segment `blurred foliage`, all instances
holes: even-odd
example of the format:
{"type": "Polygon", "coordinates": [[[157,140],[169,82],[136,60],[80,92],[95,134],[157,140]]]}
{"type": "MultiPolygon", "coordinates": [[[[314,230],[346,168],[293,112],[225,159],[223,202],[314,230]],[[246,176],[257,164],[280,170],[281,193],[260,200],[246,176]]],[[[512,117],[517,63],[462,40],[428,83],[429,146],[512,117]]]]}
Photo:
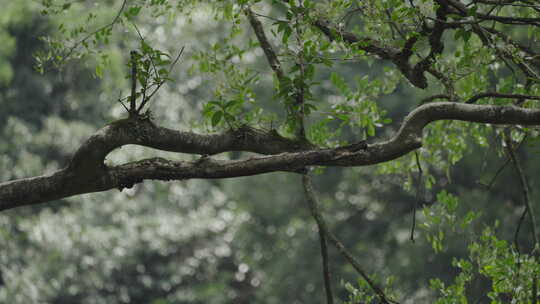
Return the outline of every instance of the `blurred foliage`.
{"type": "MultiPolygon", "coordinates": [[[[412,87],[397,70],[340,41],[328,42],[319,31],[305,25],[316,17],[341,18],[343,11],[355,7],[357,1],[303,1],[282,5],[253,1],[126,1],[71,1],[46,0],[41,3],[3,0],[0,14],[2,45],[0,49],[0,175],[2,181],[52,172],[67,163],[70,154],[84,139],[106,123],[127,115],[118,100],[129,95],[129,51],[138,50],[139,65],[146,65],[146,77],[140,83],[170,79],[148,105],[155,120],[167,127],[200,131],[224,130],[248,124],[290,135],[294,133],[292,91],[306,87],[308,138],[320,146],[335,146],[350,141],[392,134],[402,119],[422,98],[446,90],[435,82],[426,92],[412,87]],[[256,11],[271,18],[260,18],[281,59],[286,77],[281,83],[273,75],[240,9],[251,3],[256,11]],[[167,74],[151,69],[152,60],[161,60],[167,74]],[[168,69],[183,46],[186,50],[175,67],[168,69]]],[[[230,180],[163,183],[146,182],[130,190],[85,195],[43,205],[4,211],[0,216],[0,303],[323,303],[324,297],[316,225],[308,213],[297,175],[275,174],[230,180]]],[[[510,164],[490,183],[505,159],[500,128],[443,121],[431,125],[424,131],[424,146],[418,151],[423,177],[418,179],[418,166],[414,153],[376,167],[321,170],[315,182],[329,226],[383,286],[402,303],[492,303],[523,302],[532,286],[532,275],[540,273],[539,265],[528,254],[532,249],[526,220],[520,236],[521,255],[511,244],[523,206],[518,180],[510,164]],[[414,243],[409,240],[413,211],[419,226],[414,243]],[[422,189],[418,209],[414,209],[419,181],[422,189]]],[[[487,89],[516,93],[525,92],[508,69],[489,61],[495,50],[484,48],[477,37],[458,30],[444,40],[449,44],[437,68],[451,77],[460,101],[487,89]]],[[[424,0],[415,10],[403,1],[371,1],[361,3],[373,22],[346,22],[355,34],[378,37],[391,46],[402,46],[389,26],[380,26],[384,10],[392,8],[391,20],[410,35],[416,33],[416,14],[433,16],[434,2],[424,0]]],[[[373,303],[373,293],[336,251],[329,250],[334,286],[341,301],[373,303]]],[[[186,157],[128,145],[108,156],[107,164],[118,164],[152,155],[176,159],[186,157]]],[[[519,153],[533,189],[538,189],[538,142],[526,141],[519,153]]],[[[533,139],[539,135],[523,128],[512,131],[514,140],[533,139]]],[[[538,41],[539,32],[522,30],[518,37],[538,41]]],[[[532,201],[539,201],[537,191],[532,190],[532,201]]],[[[238,158],[239,153],[230,153],[221,157],[238,158]]],[[[527,93],[538,94],[538,85],[527,93]]],[[[479,102],[494,103],[490,98],[479,102]]]]}

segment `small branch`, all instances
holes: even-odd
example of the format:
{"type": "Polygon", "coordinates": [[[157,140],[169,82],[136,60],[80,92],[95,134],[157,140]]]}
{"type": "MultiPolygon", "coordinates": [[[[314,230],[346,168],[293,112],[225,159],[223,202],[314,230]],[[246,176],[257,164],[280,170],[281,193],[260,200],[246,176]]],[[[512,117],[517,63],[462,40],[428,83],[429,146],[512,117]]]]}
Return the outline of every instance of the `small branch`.
{"type": "MultiPolygon", "coordinates": [[[[149,59],[152,66],[154,76],[157,78],[157,81],[153,80],[153,82],[148,86],[148,80],[152,75],[151,71],[146,78],[145,83],[141,83],[142,87],[142,100],[139,106],[136,111],[136,113],[140,113],[144,107],[166,82],[159,73],[152,56],[149,56],[149,59]],[[147,92],[155,86],[150,94],[147,95],[147,92]]],[[[184,47],[182,47],[179,53],[169,67],[168,75],[177,63],[184,51],[184,47]]],[[[142,34],[135,23],[132,24],[140,40],[144,43],[146,43],[144,38],[142,34]]]]}
{"type": "Polygon", "coordinates": [[[305,69],[304,46],[302,39],[302,31],[300,27],[299,23],[303,17],[303,13],[296,13],[295,20],[295,34],[298,46],[299,46],[299,51],[297,55],[297,63],[300,68],[300,86],[295,88],[296,89],[295,96],[295,105],[296,107],[292,109],[296,112],[296,119],[298,124],[296,132],[297,137],[304,140],[306,139],[304,118],[305,120],[305,83],[304,85],[305,77],[305,69]]]}
{"type": "MultiPolygon", "coordinates": [[[[434,27],[426,32],[429,32],[428,41],[430,46],[430,50],[428,55],[417,63],[410,72],[410,78],[418,82],[420,88],[426,88],[428,84],[424,73],[428,71],[437,78],[442,81],[445,86],[446,87],[451,100],[454,99],[454,91],[447,76],[436,71],[432,66],[436,61],[437,56],[443,52],[444,48],[444,44],[441,40],[445,30],[450,26],[440,22],[435,21],[434,27]]],[[[446,6],[441,5],[436,11],[437,18],[441,20],[446,20],[447,11],[446,6]]]]}
{"type": "MultiPolygon", "coordinates": [[[[493,185],[498,177],[510,162],[511,161],[510,157],[507,157],[503,164],[499,167],[491,179],[489,183],[486,184],[484,183],[479,182],[480,185],[485,186],[489,191],[493,185]]],[[[515,149],[517,150],[522,146],[525,141],[527,137],[528,136],[524,136],[522,140],[520,141],[515,149]]]]}
{"type": "Polygon", "coordinates": [[[489,183],[486,184],[479,182],[479,184],[486,187],[488,191],[491,188],[496,180],[500,174],[508,164],[510,162],[510,158],[507,158],[503,164],[499,168],[491,179],[489,183]]]}
{"type": "Polygon", "coordinates": [[[303,180],[304,192],[313,216],[317,222],[319,229],[323,231],[324,233],[338,250],[368,284],[378,297],[382,303],[396,303],[388,299],[384,292],[376,283],[372,281],[356,259],[344,246],[338,238],[330,231],[328,229],[324,220],[317,207],[317,199],[312,184],[310,176],[307,174],[303,174],[303,180]]]}
{"type": "MultiPolygon", "coordinates": [[[[534,26],[540,26],[540,18],[517,17],[497,16],[491,15],[489,14],[477,13],[475,18],[481,20],[489,20],[505,24],[523,25],[534,26]]],[[[437,0],[438,3],[442,5],[448,5],[455,9],[455,13],[457,13],[463,16],[467,16],[468,14],[467,10],[464,4],[459,1],[453,0],[437,0]]]]}
{"type": "Polygon", "coordinates": [[[326,20],[319,19],[314,21],[313,25],[317,28],[330,40],[334,40],[339,39],[350,44],[357,44],[358,48],[365,51],[376,55],[383,59],[392,59],[399,53],[398,49],[383,46],[375,40],[368,38],[361,38],[352,33],[341,30],[336,29],[332,26],[330,22],[326,20]]]}
{"type": "MultiPolygon", "coordinates": [[[[137,110],[140,114],[140,112],[144,107],[149,100],[155,95],[165,82],[165,80],[161,80],[157,85],[155,89],[147,96],[145,97],[137,110]]],[[[170,73],[176,64],[183,53],[185,47],[182,47],[179,53],[169,68],[169,73],[170,73]]]]}
{"type": "Polygon", "coordinates": [[[528,216],[532,226],[532,230],[535,247],[540,245],[538,238],[537,229],[536,219],[532,207],[530,200],[529,188],[527,179],[522,168],[521,164],[516,156],[515,152],[513,148],[513,144],[510,136],[511,136],[508,130],[505,135],[506,150],[517,173],[519,177],[520,184],[521,184],[524,202],[527,209],[528,216]]]}
{"type": "Polygon", "coordinates": [[[270,66],[276,75],[278,79],[283,78],[284,74],[281,67],[281,64],[266,35],[263,28],[262,24],[254,15],[254,13],[248,8],[244,10],[244,11],[256,36],[263,51],[270,66]]]}
{"type": "Polygon", "coordinates": [[[478,14],[477,17],[479,19],[486,20],[490,20],[505,24],[522,25],[531,26],[535,26],[540,27],[540,18],[517,17],[497,16],[490,15],[484,14],[478,14]]]}
{"type": "Polygon", "coordinates": [[[409,80],[411,84],[419,88],[424,89],[428,87],[427,79],[424,73],[428,70],[435,59],[436,55],[442,53],[443,45],[440,39],[444,30],[449,27],[439,22],[436,27],[430,31],[422,32],[422,34],[426,35],[431,32],[429,39],[431,48],[430,55],[419,62],[413,67],[409,61],[410,58],[413,54],[413,48],[415,43],[419,40],[416,36],[408,39],[405,43],[403,48],[399,49],[382,45],[380,42],[370,38],[361,38],[352,33],[337,29],[332,26],[330,22],[326,20],[318,19],[313,22],[313,26],[317,27],[330,40],[340,39],[350,44],[354,44],[358,48],[364,51],[378,56],[383,59],[392,61],[398,68],[403,75],[409,80]]]}
{"type": "Polygon", "coordinates": [[[416,213],[419,200],[420,202],[421,190],[423,186],[422,183],[423,172],[419,158],[418,153],[418,151],[415,151],[415,156],[416,164],[418,169],[417,186],[416,193],[416,197],[414,202],[413,211],[412,225],[411,228],[410,239],[414,244],[414,235],[416,223],[416,213]]]}
{"type": "Polygon", "coordinates": [[[525,99],[534,100],[540,100],[540,96],[531,95],[517,94],[498,93],[496,92],[484,92],[486,93],[481,93],[474,96],[468,99],[465,103],[471,104],[476,102],[480,99],[485,98],[496,98],[515,99],[522,99],[527,100],[525,99]]]}
{"type": "Polygon", "coordinates": [[[519,256],[521,253],[520,251],[518,239],[520,230],[528,211],[528,207],[527,209],[526,205],[518,221],[518,224],[516,230],[514,234],[514,244],[519,256]]]}
{"type": "MultiPolygon", "coordinates": [[[[273,70],[279,84],[279,90],[286,90],[285,86],[290,86],[284,82],[285,76],[279,59],[264,31],[262,23],[256,18],[254,14],[250,8],[246,8],[244,12],[247,17],[260,45],[271,68],[273,70]]],[[[294,92],[295,104],[303,104],[303,94],[298,94],[300,93],[294,92]]],[[[288,116],[293,114],[293,105],[288,105],[286,108],[288,116]]],[[[295,135],[300,135],[299,138],[301,138],[303,133],[303,127],[299,128],[300,132],[295,135]]],[[[297,120],[299,116],[294,116],[293,119],[297,120]]]]}
{"type": "Polygon", "coordinates": [[[510,6],[523,7],[540,8],[540,5],[525,4],[519,3],[514,3],[518,1],[514,0],[475,0],[476,3],[487,4],[485,5],[504,6],[510,6]]]}
{"type": "Polygon", "coordinates": [[[437,99],[444,99],[448,100],[452,97],[447,94],[437,94],[435,95],[429,96],[425,98],[420,101],[420,105],[431,102],[437,99]]]}
{"type": "Polygon", "coordinates": [[[63,61],[67,58],[69,58],[76,48],[94,35],[99,32],[109,27],[113,27],[119,19],[127,3],[127,0],[123,0],[123,1],[119,10],[117,14],[109,24],[105,25],[90,33],[86,36],[77,42],[68,50],[67,54],[63,57],[62,61],[63,61]]]}
{"type": "Polygon", "coordinates": [[[131,51],[130,54],[130,58],[132,67],[131,72],[131,89],[130,104],[130,108],[129,112],[130,116],[137,114],[136,105],[136,97],[137,75],[137,64],[136,55],[137,55],[136,51],[131,51]]]}
{"type": "Polygon", "coordinates": [[[326,225],[323,218],[321,213],[315,200],[309,198],[314,198],[314,193],[309,194],[306,192],[313,189],[311,177],[307,174],[304,174],[302,180],[303,186],[306,193],[306,200],[308,204],[310,211],[317,224],[320,242],[323,270],[324,284],[326,292],[327,304],[333,304],[333,296],[331,284],[331,279],[329,267],[327,245],[326,235],[327,233],[326,225]]]}
{"type": "MultiPolygon", "coordinates": [[[[537,227],[535,215],[531,205],[530,198],[528,182],[526,176],[518,159],[513,148],[513,144],[511,138],[510,130],[508,128],[505,133],[505,137],[506,149],[509,156],[519,177],[520,182],[522,189],[524,202],[526,207],[526,212],[528,216],[531,223],[534,243],[533,250],[533,255],[536,263],[538,263],[540,259],[539,248],[540,245],[537,232],[537,227]]],[[[533,286],[531,298],[531,303],[537,303],[538,298],[537,285],[539,274],[534,275],[532,284],[533,286]]],[[[516,241],[517,243],[517,236],[516,241]]]]}
{"type": "Polygon", "coordinates": [[[124,103],[121,97],[121,94],[123,93],[119,92],[119,98],[117,100],[122,106],[126,111],[127,113],[131,112],[129,110],[124,103]]]}

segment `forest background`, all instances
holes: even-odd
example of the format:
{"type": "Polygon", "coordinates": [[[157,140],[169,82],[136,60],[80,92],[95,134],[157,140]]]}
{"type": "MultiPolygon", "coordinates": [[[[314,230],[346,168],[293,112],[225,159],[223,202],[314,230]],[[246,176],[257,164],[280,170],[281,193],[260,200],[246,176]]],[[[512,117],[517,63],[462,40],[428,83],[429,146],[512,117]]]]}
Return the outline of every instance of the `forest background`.
{"type": "MultiPolygon", "coordinates": [[[[0,213],[0,303],[326,303],[318,229],[307,205],[300,174],[280,172],[232,179],[149,181],[123,189],[64,198],[43,204],[5,210],[0,213]]],[[[241,126],[234,118],[242,115],[248,123],[289,136],[297,127],[279,103],[267,59],[242,12],[248,1],[179,1],[77,1],[1,1],[0,30],[0,182],[52,172],[67,165],[77,147],[104,125],[127,116],[127,110],[118,99],[130,94],[130,51],[149,48],[171,54],[165,83],[149,103],[152,119],[171,129],[217,132],[241,126]],[[91,32],[87,45],[77,45],[66,58],[55,58],[55,52],[69,47],[91,32]],[[124,20],[107,31],[93,31],[116,20],[119,13],[124,20]],[[244,101],[230,104],[231,112],[219,110],[231,96],[244,101]]],[[[526,176],[532,206],[538,201],[539,153],[538,129],[440,121],[424,131],[425,146],[398,159],[375,166],[346,168],[318,168],[313,175],[320,207],[329,227],[389,298],[402,303],[523,303],[535,295],[540,267],[532,253],[535,244],[529,217],[524,217],[525,202],[521,177],[526,176]],[[518,175],[511,156],[516,156],[524,171],[518,175]]],[[[407,114],[440,90],[443,85],[419,89],[408,82],[390,62],[335,51],[328,68],[317,68],[312,80],[313,108],[306,122],[310,141],[332,147],[382,135],[388,137],[398,129],[407,114]],[[339,117],[340,111],[351,111],[369,118],[339,117]],[[340,103],[345,99],[357,101],[362,106],[340,103]]],[[[483,62],[480,52],[488,52],[470,31],[453,31],[442,38],[450,49],[463,52],[458,72],[487,68],[497,70],[497,79],[483,82],[473,77],[459,84],[458,95],[493,87],[508,92],[538,95],[538,85],[519,86],[519,76],[501,61],[483,62]]],[[[336,249],[329,246],[329,264],[336,301],[340,303],[378,303],[380,297],[336,249]]],[[[291,6],[270,1],[252,6],[273,43],[296,38],[280,23],[291,6]]],[[[107,156],[106,164],[120,164],[153,156],[192,161],[199,158],[132,145],[117,149],[107,156]]],[[[539,25],[511,28],[512,34],[538,52],[539,25]]],[[[366,7],[355,1],[334,1],[351,11],[349,22],[366,7]]],[[[434,2],[420,0],[418,10],[437,10],[434,2]]],[[[246,154],[232,151],[220,157],[235,160],[246,154]]],[[[489,99],[484,103],[509,104],[509,100],[489,99]]],[[[302,1],[303,5],[328,1],[302,1]]],[[[539,107],[533,99],[526,107],[539,107]]]]}

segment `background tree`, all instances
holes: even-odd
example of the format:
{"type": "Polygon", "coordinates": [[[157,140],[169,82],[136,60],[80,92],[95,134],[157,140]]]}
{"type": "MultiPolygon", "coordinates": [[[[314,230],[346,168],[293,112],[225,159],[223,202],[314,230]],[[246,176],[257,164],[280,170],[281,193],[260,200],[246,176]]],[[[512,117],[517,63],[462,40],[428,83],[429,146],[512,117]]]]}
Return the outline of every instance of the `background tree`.
{"type": "MultiPolygon", "coordinates": [[[[33,103],[8,112],[4,133],[15,142],[25,138],[28,154],[7,143],[5,164],[20,163],[0,186],[0,205],[3,210],[63,198],[78,194],[118,188],[127,192],[69,198],[92,201],[85,204],[54,204],[4,211],[4,241],[11,245],[2,256],[3,298],[23,303],[45,299],[56,302],[235,302],[256,300],[267,303],[323,301],[322,280],[313,277],[318,264],[316,234],[297,174],[305,175],[310,166],[362,166],[381,163],[377,168],[340,170],[331,168],[319,169],[316,186],[326,212],[314,213],[320,230],[322,214],[330,220],[321,236],[334,241],[337,234],[363,263],[356,267],[362,274],[377,273],[380,279],[392,274],[402,278],[393,291],[381,289],[390,285],[365,277],[357,283],[338,285],[339,279],[353,283],[358,275],[334,250],[329,251],[333,280],[324,285],[338,287],[336,297],[357,301],[417,301],[431,297],[424,280],[415,280],[422,269],[454,256],[460,274],[452,285],[445,265],[437,265],[446,276],[432,282],[433,290],[442,290],[441,302],[463,299],[522,300],[536,297],[538,265],[529,253],[536,243],[536,235],[512,234],[527,203],[528,223],[534,223],[527,177],[522,154],[517,156],[513,149],[536,140],[540,114],[536,107],[538,96],[538,7],[525,1],[507,3],[477,2],[467,5],[454,1],[386,2],[324,1],[226,1],[218,3],[153,1],[149,2],[112,2],[118,9],[96,6],[93,2],[71,3],[46,1],[42,9],[18,3],[12,8],[41,11],[40,23],[52,23],[47,50],[31,39],[38,52],[38,70],[52,65],[63,69],[55,91],[48,89],[54,81],[29,73],[43,83],[45,93],[7,81],[1,104],[13,105],[23,99],[33,103]],[[491,186],[491,165],[499,152],[516,170],[515,189],[498,189],[491,186]],[[282,171],[294,172],[228,182],[135,185],[146,179],[162,180],[235,177],[282,171]],[[426,236],[439,256],[425,252],[425,244],[408,244],[410,213],[422,216],[426,236]],[[87,74],[72,58],[90,59],[96,76],[103,77],[100,102],[96,102],[96,80],[68,77],[87,74]],[[511,221],[497,236],[514,240],[514,248],[501,240],[482,223],[494,224],[494,217],[511,221]],[[113,149],[129,144],[194,155],[180,161],[175,154],[128,147],[113,149]],[[508,208],[503,216],[481,203],[494,200],[508,208]],[[37,97],[58,106],[35,111],[37,97]],[[82,144],[70,159],[71,138],[82,144]],[[469,243],[469,257],[463,256],[463,233],[469,243]],[[462,176],[450,166],[456,167],[479,173],[462,176]],[[92,129],[114,120],[85,141],[92,129]],[[127,79],[121,79],[121,62],[127,63],[127,79]],[[280,194],[270,192],[267,185],[280,185],[280,194]],[[17,97],[23,91],[39,94],[30,98],[17,97]],[[35,178],[21,178],[45,171],[51,174],[35,178]],[[158,126],[156,122],[175,129],[191,130],[183,133],[158,126]],[[80,281],[80,271],[94,274],[80,281]],[[451,230],[457,243],[445,238],[451,230]],[[506,129],[492,124],[515,125],[506,129]],[[400,184],[411,194],[397,190],[400,184]],[[424,256],[427,262],[410,256],[424,256]]],[[[308,201],[316,203],[309,178],[303,178],[308,201]]],[[[24,41],[15,27],[22,22],[14,19],[10,34],[17,42],[24,41]]],[[[16,55],[34,53],[34,49],[18,44],[16,55]]]]}

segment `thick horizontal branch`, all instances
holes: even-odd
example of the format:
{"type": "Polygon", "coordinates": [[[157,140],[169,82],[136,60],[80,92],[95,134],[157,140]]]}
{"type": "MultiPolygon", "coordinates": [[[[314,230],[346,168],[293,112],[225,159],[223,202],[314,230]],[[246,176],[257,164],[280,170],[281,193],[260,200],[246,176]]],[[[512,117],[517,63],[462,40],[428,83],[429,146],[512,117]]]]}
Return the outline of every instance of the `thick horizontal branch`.
{"type": "Polygon", "coordinates": [[[75,154],[69,166],[74,169],[91,170],[102,165],[105,158],[111,151],[122,146],[130,144],[139,145],[166,151],[192,154],[211,155],[224,152],[237,151],[253,152],[261,154],[275,154],[284,152],[301,151],[311,149],[315,146],[306,142],[296,141],[280,136],[275,130],[267,131],[258,130],[247,126],[217,134],[200,134],[173,130],[157,126],[150,120],[142,117],[135,117],[130,119],[119,120],[104,127],[86,141],[75,154]]]}
{"type": "Polygon", "coordinates": [[[395,159],[421,146],[422,130],[428,123],[439,120],[458,120],[479,123],[502,124],[540,125],[540,109],[528,109],[512,106],[479,105],[447,102],[436,102],[420,106],[409,114],[396,134],[389,140],[370,144],[360,149],[343,147],[322,149],[281,137],[277,132],[256,130],[248,127],[219,134],[206,135],[176,131],[155,126],[151,121],[143,119],[130,119],[118,121],[100,130],[87,141],[75,154],[69,166],[51,175],[29,178],[0,183],[0,210],[40,203],[84,193],[126,188],[148,179],[161,180],[178,180],[196,178],[210,179],[246,176],[275,172],[302,172],[306,166],[363,166],[375,164],[395,159]],[[206,156],[195,162],[174,161],[158,158],[143,160],[108,168],[102,163],[107,154],[115,148],[127,144],[135,144],[163,150],[185,153],[208,154],[230,151],[248,151],[271,155],[239,160],[217,160],[206,156]]]}

